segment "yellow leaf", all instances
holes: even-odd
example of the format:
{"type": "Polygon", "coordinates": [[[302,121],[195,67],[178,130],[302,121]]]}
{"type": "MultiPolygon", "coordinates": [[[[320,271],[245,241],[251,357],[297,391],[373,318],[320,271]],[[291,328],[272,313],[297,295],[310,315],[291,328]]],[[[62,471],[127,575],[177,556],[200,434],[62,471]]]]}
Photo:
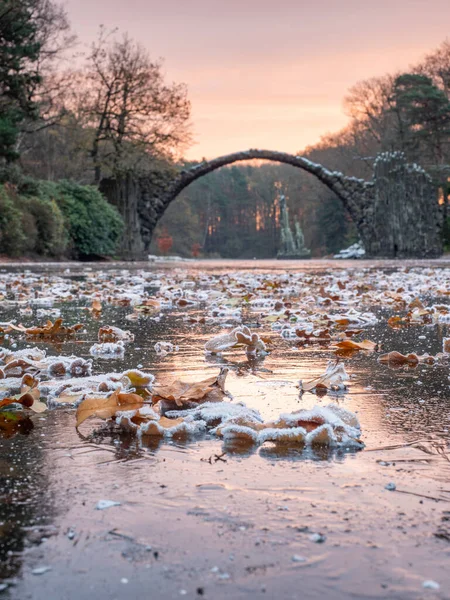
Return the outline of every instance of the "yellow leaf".
{"type": "Polygon", "coordinates": [[[118,389],[107,398],[101,397],[93,397],[87,398],[78,406],[76,416],[76,426],[77,428],[87,419],[94,416],[104,419],[112,418],[119,411],[135,410],[142,407],[144,402],[142,398],[136,394],[121,393],[118,389]]]}
{"type": "Polygon", "coordinates": [[[153,376],[145,374],[138,370],[128,370],[123,373],[124,376],[128,377],[133,387],[140,388],[149,386],[153,380],[153,376]]]}

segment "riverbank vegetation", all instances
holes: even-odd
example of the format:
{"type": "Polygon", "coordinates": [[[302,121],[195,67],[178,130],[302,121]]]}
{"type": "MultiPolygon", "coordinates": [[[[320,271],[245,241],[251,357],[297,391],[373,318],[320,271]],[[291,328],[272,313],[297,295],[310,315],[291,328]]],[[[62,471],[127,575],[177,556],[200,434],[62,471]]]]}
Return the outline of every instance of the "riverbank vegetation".
{"type": "MultiPolygon", "coordinates": [[[[63,8],[52,0],[3,0],[0,10],[0,152],[1,180],[0,253],[12,256],[31,255],[80,258],[120,255],[122,234],[138,221],[138,207],[111,196],[116,208],[101,197],[102,182],[162,173],[195,165],[184,161],[182,155],[191,142],[190,105],[185,85],[166,82],[162,63],[151,59],[147,50],[126,35],[100,28],[97,41],[86,51],[77,43],[63,8]]],[[[357,240],[356,228],[337,197],[312,176],[290,166],[271,163],[241,163],[209,174],[190,185],[168,209],[154,233],[151,249],[153,253],[174,253],[186,256],[222,256],[227,258],[274,257],[279,246],[279,208],[276,198],[281,193],[286,196],[291,220],[298,219],[304,231],[306,245],[316,257],[333,253],[357,240]]],[[[344,103],[350,121],[344,130],[324,136],[317,145],[298,150],[299,154],[344,174],[371,179],[373,159],[379,151],[398,150],[405,153],[409,162],[421,164],[434,178],[447,223],[450,169],[450,42],[446,42],[404,73],[393,73],[359,82],[349,91],[344,103]]],[[[450,246],[450,226],[445,227],[446,244],[450,246]]]]}

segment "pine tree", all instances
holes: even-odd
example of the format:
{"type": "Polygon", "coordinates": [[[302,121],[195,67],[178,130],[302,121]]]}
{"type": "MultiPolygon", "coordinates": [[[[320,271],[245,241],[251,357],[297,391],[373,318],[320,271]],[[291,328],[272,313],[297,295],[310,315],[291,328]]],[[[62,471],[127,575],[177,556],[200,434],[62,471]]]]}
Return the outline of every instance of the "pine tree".
{"type": "Polygon", "coordinates": [[[40,77],[37,67],[41,46],[38,37],[38,29],[35,12],[37,0],[2,0],[0,7],[0,159],[9,162],[17,158],[18,154],[16,148],[21,123],[26,119],[36,119],[38,115],[38,107],[33,98],[33,92],[40,82],[40,77]]]}

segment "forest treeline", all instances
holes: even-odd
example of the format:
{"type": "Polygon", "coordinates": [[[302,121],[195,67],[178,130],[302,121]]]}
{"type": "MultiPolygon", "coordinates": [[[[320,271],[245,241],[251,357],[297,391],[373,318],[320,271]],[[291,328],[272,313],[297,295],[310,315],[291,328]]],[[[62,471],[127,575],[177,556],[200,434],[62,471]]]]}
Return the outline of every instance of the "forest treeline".
{"type": "MultiPolygon", "coordinates": [[[[152,250],[158,251],[158,239],[164,243],[164,249],[169,246],[168,237],[172,240],[171,251],[184,255],[198,252],[200,247],[206,252],[226,257],[272,257],[276,255],[279,234],[275,217],[277,208],[275,201],[280,189],[286,196],[292,222],[296,216],[302,225],[306,243],[316,257],[333,253],[357,240],[356,229],[338,198],[313,176],[291,166],[269,163],[252,166],[242,163],[212,173],[190,185],[167,210],[155,233],[152,250]]],[[[407,73],[393,73],[359,82],[347,94],[343,104],[350,121],[343,130],[324,136],[319,143],[297,153],[334,171],[371,180],[373,160],[380,151],[402,150],[411,163],[418,163],[428,171],[435,181],[440,201],[446,213],[450,196],[450,42],[446,41],[418,64],[411,66],[407,73]]],[[[446,247],[450,246],[448,217],[444,231],[446,247]]]]}
{"type": "MultiPolygon", "coordinates": [[[[126,225],[118,212],[97,190],[103,178],[139,177],[149,172],[194,166],[182,160],[184,151],[191,144],[190,107],[186,85],[166,82],[162,62],[152,60],[146,49],[123,33],[100,28],[97,41],[83,50],[72,31],[64,8],[52,0],[0,0],[0,253],[11,255],[31,254],[74,257],[115,256],[126,225]]],[[[293,167],[271,163],[242,163],[213,172],[190,185],[168,209],[154,233],[151,251],[157,253],[176,253],[184,256],[275,257],[279,243],[278,194],[285,194],[292,221],[296,217],[302,225],[306,242],[315,256],[330,254],[358,239],[355,228],[337,197],[315,178],[293,167]]],[[[345,174],[371,179],[373,160],[379,151],[402,150],[410,161],[424,166],[434,179],[444,211],[448,204],[450,168],[450,42],[446,42],[404,73],[392,73],[360,82],[348,92],[344,105],[350,121],[344,130],[324,136],[316,146],[298,150],[298,154],[345,174]]]]}

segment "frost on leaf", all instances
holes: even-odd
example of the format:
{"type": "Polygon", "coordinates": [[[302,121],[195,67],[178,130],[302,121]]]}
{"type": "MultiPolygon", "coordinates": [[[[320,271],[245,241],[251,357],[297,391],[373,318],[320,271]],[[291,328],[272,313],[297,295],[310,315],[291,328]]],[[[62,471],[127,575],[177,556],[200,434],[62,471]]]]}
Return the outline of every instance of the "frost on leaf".
{"type": "Polygon", "coordinates": [[[98,336],[98,340],[100,343],[123,342],[133,342],[135,337],[131,332],[127,330],[123,330],[117,327],[113,326],[103,326],[99,329],[98,336]]]}
{"type": "Polygon", "coordinates": [[[334,392],[345,391],[347,387],[345,382],[349,380],[349,377],[346,371],[343,363],[330,361],[325,372],[320,376],[308,382],[299,381],[299,386],[301,393],[309,391],[320,396],[325,394],[330,391],[334,392]]]}
{"type": "Polygon", "coordinates": [[[361,432],[359,423],[355,414],[334,404],[330,404],[325,407],[316,406],[310,410],[303,410],[287,415],[281,415],[276,421],[265,423],[256,422],[243,416],[228,419],[216,429],[216,433],[226,441],[238,441],[253,444],[262,444],[266,442],[312,446],[342,446],[360,448],[364,445],[359,439],[361,432]]]}
{"type": "Polygon", "coordinates": [[[48,319],[46,325],[27,328],[22,325],[19,326],[11,325],[11,328],[15,330],[26,334],[27,336],[41,338],[56,338],[71,337],[75,335],[83,328],[83,324],[78,324],[71,326],[64,326],[62,317],[54,321],[54,323],[48,319]]]}
{"type": "Polygon", "coordinates": [[[40,396],[40,392],[38,388],[39,380],[26,373],[23,377],[19,394],[9,397],[3,398],[0,402],[0,409],[16,404],[20,405],[24,408],[32,410],[34,412],[40,413],[45,411],[48,406],[39,400],[40,396]]]}
{"type": "Polygon", "coordinates": [[[154,348],[157,354],[164,356],[172,352],[177,351],[179,350],[178,346],[174,346],[171,342],[160,341],[160,342],[155,343],[154,348]]]}
{"type": "Polygon", "coordinates": [[[148,373],[143,373],[142,371],[135,369],[131,369],[126,371],[122,374],[122,377],[127,377],[129,380],[131,385],[136,388],[150,388],[155,378],[152,374],[148,373]]]}
{"type": "Polygon", "coordinates": [[[46,351],[32,348],[28,348],[14,352],[4,350],[0,354],[0,362],[4,363],[1,368],[6,377],[20,377],[25,373],[47,372],[50,377],[56,377],[68,375],[77,376],[86,376],[91,374],[92,366],[92,361],[83,359],[75,356],[52,356],[46,357],[46,351]]]}
{"type": "Polygon", "coordinates": [[[142,437],[148,436],[155,437],[185,437],[199,432],[205,430],[205,425],[203,422],[181,417],[177,418],[169,418],[165,416],[161,416],[147,407],[133,412],[127,412],[117,415],[116,422],[121,428],[142,437]]]}
{"type": "Polygon", "coordinates": [[[266,346],[263,340],[255,333],[252,334],[248,327],[244,326],[241,326],[236,328],[229,333],[219,335],[208,341],[205,345],[205,351],[214,354],[233,348],[240,346],[244,346],[247,353],[252,354],[260,353],[266,351],[266,346]]]}
{"type": "Polygon", "coordinates": [[[144,402],[142,397],[133,393],[124,393],[118,389],[107,397],[88,397],[79,404],[76,415],[76,426],[77,428],[87,419],[94,416],[105,420],[110,418],[120,411],[131,410],[135,410],[143,406],[144,402]]]}
{"type": "Polygon", "coordinates": [[[115,343],[111,342],[101,343],[94,344],[89,351],[92,356],[103,358],[118,358],[123,357],[125,350],[123,340],[115,343]]]}

